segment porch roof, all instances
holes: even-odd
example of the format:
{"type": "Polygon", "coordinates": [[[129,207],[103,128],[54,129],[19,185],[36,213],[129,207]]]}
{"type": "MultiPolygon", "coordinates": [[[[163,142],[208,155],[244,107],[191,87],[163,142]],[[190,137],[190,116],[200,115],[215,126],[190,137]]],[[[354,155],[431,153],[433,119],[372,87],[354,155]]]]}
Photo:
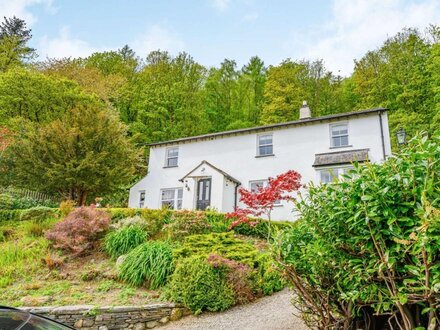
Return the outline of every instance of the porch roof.
{"type": "Polygon", "coordinates": [[[203,161],[188,173],[178,181],[184,182],[183,181],[184,179],[188,177],[195,171],[204,164],[207,165],[213,169],[220,173],[225,177],[231,181],[237,184],[237,185],[241,185],[241,182],[236,179],[227,173],[205,160],[203,160],[203,161]]]}
{"type": "Polygon", "coordinates": [[[356,150],[352,150],[336,152],[327,153],[315,154],[315,161],[313,165],[315,167],[337,165],[346,164],[354,162],[361,162],[368,161],[368,153],[369,149],[358,149],[356,150]]]}

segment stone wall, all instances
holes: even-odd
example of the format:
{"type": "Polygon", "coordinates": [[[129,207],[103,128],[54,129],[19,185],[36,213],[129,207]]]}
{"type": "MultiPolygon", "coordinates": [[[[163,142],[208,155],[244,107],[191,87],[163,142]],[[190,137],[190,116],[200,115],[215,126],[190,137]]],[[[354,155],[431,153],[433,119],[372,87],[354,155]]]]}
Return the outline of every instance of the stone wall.
{"type": "Polygon", "coordinates": [[[176,320],[187,314],[188,310],[171,303],[159,303],[150,305],[136,306],[119,306],[97,307],[87,305],[54,307],[23,307],[20,309],[28,311],[54,319],[62,323],[72,326],[76,329],[87,330],[135,329],[136,330],[150,329],[162,324],[164,324],[171,320],[176,320]]]}

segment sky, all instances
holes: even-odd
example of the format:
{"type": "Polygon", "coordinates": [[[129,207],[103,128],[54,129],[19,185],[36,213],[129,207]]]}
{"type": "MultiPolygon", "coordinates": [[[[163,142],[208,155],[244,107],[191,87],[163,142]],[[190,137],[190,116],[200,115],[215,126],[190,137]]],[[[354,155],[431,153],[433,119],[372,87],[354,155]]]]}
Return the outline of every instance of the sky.
{"type": "Polygon", "coordinates": [[[182,51],[188,52],[198,62],[207,66],[217,66],[226,58],[235,60],[240,68],[251,57],[257,55],[268,65],[276,65],[288,58],[295,60],[310,60],[323,59],[328,69],[343,76],[350,75],[354,66],[354,59],[359,59],[369,50],[378,48],[386,38],[392,36],[405,27],[416,27],[423,31],[429,24],[440,24],[440,0],[219,0],[26,0],[0,0],[0,17],[16,16],[26,20],[33,33],[31,44],[37,51],[41,60],[47,57],[85,57],[94,52],[119,49],[127,44],[135,50],[138,56],[144,57],[151,51],[159,49],[168,51],[174,55],[182,51]]]}

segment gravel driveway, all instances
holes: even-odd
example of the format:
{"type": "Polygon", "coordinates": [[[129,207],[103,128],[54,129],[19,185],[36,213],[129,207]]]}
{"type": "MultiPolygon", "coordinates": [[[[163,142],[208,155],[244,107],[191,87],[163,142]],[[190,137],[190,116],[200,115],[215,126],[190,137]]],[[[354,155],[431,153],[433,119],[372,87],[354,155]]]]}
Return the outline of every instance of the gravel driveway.
{"type": "Polygon", "coordinates": [[[264,330],[285,330],[289,329],[300,330],[305,330],[307,329],[301,320],[293,315],[294,309],[290,302],[291,293],[285,288],[284,290],[271,296],[262,298],[253,303],[235,307],[221,313],[203,313],[199,316],[189,316],[177,321],[168,323],[167,325],[159,328],[166,330],[203,330],[207,329],[222,330],[239,330],[264,330]]]}

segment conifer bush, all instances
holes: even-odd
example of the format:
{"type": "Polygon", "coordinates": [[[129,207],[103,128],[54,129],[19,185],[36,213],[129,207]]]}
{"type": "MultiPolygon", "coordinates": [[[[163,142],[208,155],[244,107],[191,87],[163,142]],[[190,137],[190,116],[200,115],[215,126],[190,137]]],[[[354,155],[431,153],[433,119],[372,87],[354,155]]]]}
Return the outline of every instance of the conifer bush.
{"type": "Polygon", "coordinates": [[[127,226],[115,231],[108,233],[105,238],[104,244],[104,248],[107,253],[114,259],[118,258],[118,257],[127,253],[136,247],[145,242],[148,236],[148,234],[141,228],[137,226],[127,226]]]}
{"type": "Polygon", "coordinates": [[[173,301],[182,304],[196,314],[200,314],[203,310],[214,311],[222,311],[227,309],[233,305],[235,301],[233,289],[229,286],[226,279],[219,270],[209,264],[205,257],[193,256],[182,260],[178,264],[175,271],[171,277],[166,292],[166,296],[173,301]]]}

